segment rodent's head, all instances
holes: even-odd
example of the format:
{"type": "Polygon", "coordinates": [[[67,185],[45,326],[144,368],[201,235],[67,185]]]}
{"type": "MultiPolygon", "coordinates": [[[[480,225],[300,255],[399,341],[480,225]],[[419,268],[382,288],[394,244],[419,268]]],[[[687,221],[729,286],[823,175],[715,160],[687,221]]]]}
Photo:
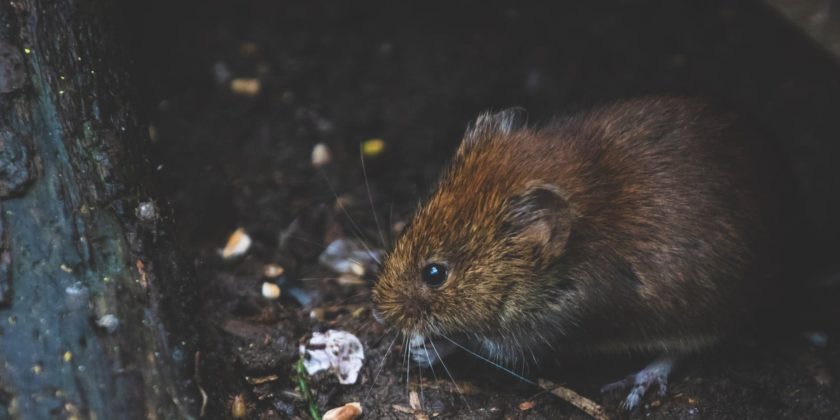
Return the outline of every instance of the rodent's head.
{"type": "Polygon", "coordinates": [[[539,134],[526,128],[513,128],[511,111],[493,115],[483,114],[468,131],[453,161],[428,202],[421,207],[387,259],[373,292],[373,297],[377,312],[384,321],[410,335],[456,335],[483,338],[510,336],[518,329],[539,324],[535,318],[547,310],[541,302],[550,299],[547,273],[563,254],[572,228],[572,211],[561,190],[550,183],[548,173],[533,164],[541,150],[533,145],[540,141],[539,134]]]}

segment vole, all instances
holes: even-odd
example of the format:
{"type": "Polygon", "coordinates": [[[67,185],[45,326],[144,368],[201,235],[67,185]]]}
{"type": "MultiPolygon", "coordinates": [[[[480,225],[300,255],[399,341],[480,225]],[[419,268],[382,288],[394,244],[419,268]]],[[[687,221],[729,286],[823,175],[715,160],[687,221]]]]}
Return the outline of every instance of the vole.
{"type": "Polygon", "coordinates": [[[613,352],[643,352],[659,358],[642,371],[608,387],[631,387],[623,406],[633,409],[653,383],[664,393],[674,358],[708,348],[735,330],[749,315],[776,276],[780,238],[774,237],[785,198],[771,181],[779,170],[769,157],[764,139],[743,128],[735,116],[719,112],[701,100],[673,97],[648,97],[622,101],[559,119],[543,127],[529,127],[517,122],[516,110],[482,115],[469,127],[455,155],[430,198],[421,206],[385,261],[372,294],[376,313],[384,322],[404,332],[416,346],[443,336],[500,363],[520,363],[523,357],[544,360],[558,351],[613,352]]]}

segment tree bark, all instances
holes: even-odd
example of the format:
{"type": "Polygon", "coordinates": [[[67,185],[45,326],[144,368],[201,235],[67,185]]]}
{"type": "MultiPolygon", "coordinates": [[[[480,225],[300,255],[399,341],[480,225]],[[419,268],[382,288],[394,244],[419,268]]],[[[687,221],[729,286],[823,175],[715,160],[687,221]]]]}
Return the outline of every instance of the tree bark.
{"type": "Polygon", "coordinates": [[[148,140],[145,128],[138,123],[131,96],[125,58],[108,29],[110,2],[93,0],[17,0],[0,2],[0,418],[40,419],[45,418],[185,418],[197,409],[195,384],[190,383],[194,336],[188,322],[190,278],[179,268],[167,225],[172,221],[163,217],[146,189],[151,171],[144,155],[148,140]]]}

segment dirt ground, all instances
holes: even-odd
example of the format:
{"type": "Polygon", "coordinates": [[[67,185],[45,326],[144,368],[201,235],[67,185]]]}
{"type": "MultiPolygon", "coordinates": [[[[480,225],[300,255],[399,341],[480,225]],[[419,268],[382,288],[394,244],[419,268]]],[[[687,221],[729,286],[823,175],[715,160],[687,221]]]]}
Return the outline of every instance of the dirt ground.
{"type": "Polygon", "coordinates": [[[151,164],[157,167],[165,204],[174,209],[180,246],[194,259],[198,290],[195,322],[200,333],[199,385],[208,393],[207,418],[225,418],[243,400],[249,418],[308,418],[308,409],[293,370],[299,343],[313,332],[342,328],[359,336],[367,356],[357,385],[341,385],[328,373],[308,378],[319,412],[354,400],[363,403],[366,418],[588,418],[583,412],[464,353],[446,360],[457,387],[440,368],[406,371],[400,339],[384,358],[394,335],[372,320],[369,297],[375,274],[341,279],[316,261],[324,246],[336,238],[362,238],[373,247],[387,249],[456,146],[467,122],[481,111],[515,105],[526,108],[531,122],[614,98],[661,92],[709,96],[747,115],[771,133],[792,160],[800,188],[802,247],[807,260],[795,281],[802,294],[777,319],[736,338],[716,352],[685,361],[673,375],[667,397],[650,396],[630,415],[619,410],[620,395],[599,395],[600,386],[643,366],[649,360],[588,358],[553,361],[525,372],[528,377],[552,379],[604,405],[611,416],[637,418],[840,418],[840,392],[832,379],[840,365],[837,345],[839,281],[827,275],[838,258],[840,179],[835,168],[840,128],[840,66],[760,3],[712,1],[549,2],[525,5],[502,1],[436,2],[293,2],[215,1],[146,2],[127,13],[126,36],[135,53],[139,92],[148,99],[154,149],[151,164]],[[224,260],[217,254],[230,233],[242,226],[254,242],[243,258],[224,260]],[[369,203],[359,152],[360,142],[375,138],[384,140],[384,152],[365,160],[373,208],[369,203]],[[309,163],[315,143],[329,146],[332,162],[317,170],[309,163]],[[229,86],[233,78],[257,79],[261,85],[255,94],[234,93],[229,86]],[[267,281],[280,285],[280,299],[264,299],[260,286],[267,281]],[[283,266],[283,276],[268,279],[263,273],[266,263],[283,266]],[[420,409],[412,408],[411,393],[418,393],[420,409]],[[385,231],[380,238],[374,211],[385,231]]]}

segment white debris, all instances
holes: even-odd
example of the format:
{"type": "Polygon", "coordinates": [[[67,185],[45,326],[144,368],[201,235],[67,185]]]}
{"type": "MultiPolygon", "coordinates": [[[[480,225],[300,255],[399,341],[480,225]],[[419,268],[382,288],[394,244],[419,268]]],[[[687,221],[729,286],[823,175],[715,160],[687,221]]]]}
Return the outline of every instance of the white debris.
{"type": "Polygon", "coordinates": [[[96,322],[97,326],[104,328],[108,333],[112,333],[116,331],[119,325],[119,319],[113,314],[106,314],[99,318],[96,322]]]}
{"type": "Polygon", "coordinates": [[[336,375],[341,384],[355,384],[364,359],[364,352],[362,344],[356,336],[349,332],[338,330],[329,330],[325,333],[314,332],[312,337],[306,345],[301,345],[299,350],[304,359],[304,365],[308,374],[312,375],[323,370],[330,370],[336,375]]]}
{"type": "Polygon", "coordinates": [[[222,258],[228,259],[245,254],[252,244],[252,241],[250,237],[243,228],[239,228],[231,234],[225,246],[221,251],[222,258]]]}
{"type": "Polygon", "coordinates": [[[315,168],[319,168],[327,164],[331,161],[331,154],[329,148],[323,143],[319,143],[314,146],[311,155],[311,163],[315,168]]]}
{"type": "Polygon", "coordinates": [[[330,243],[324,251],[319,257],[319,262],[340,274],[352,274],[361,277],[369,270],[376,268],[384,255],[383,250],[371,249],[362,242],[357,240],[345,239],[339,239],[330,243]]]}

